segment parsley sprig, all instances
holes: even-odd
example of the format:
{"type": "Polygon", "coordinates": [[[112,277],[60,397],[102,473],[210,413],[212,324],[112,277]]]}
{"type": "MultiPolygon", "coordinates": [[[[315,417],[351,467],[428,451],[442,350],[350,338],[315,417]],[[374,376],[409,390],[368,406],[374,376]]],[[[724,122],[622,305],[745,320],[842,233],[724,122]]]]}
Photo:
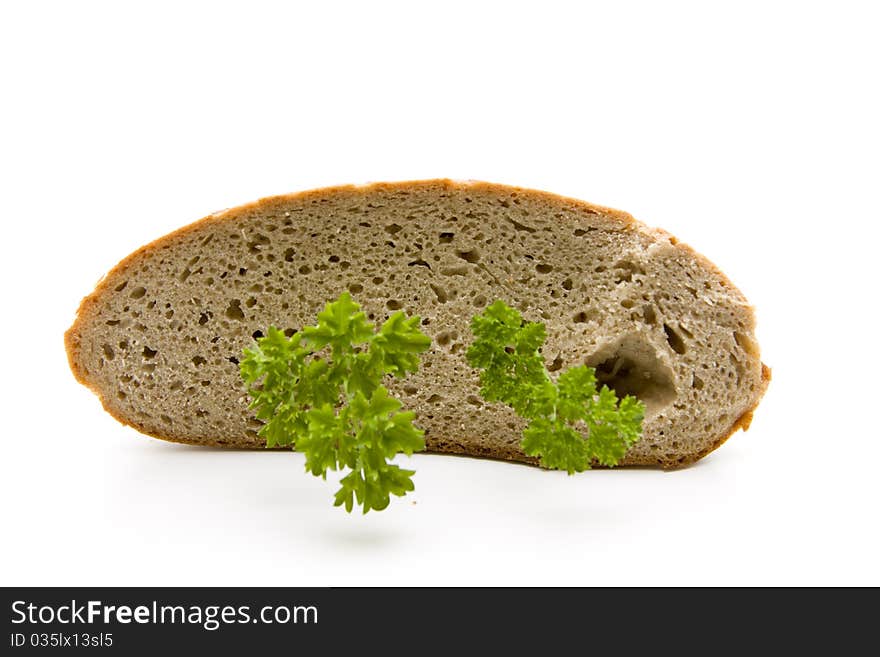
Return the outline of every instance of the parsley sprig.
{"type": "Polygon", "coordinates": [[[605,385],[597,392],[595,370],[584,365],[568,368],[553,381],[539,352],[547,334],[542,323],[524,321],[520,313],[499,300],[472,319],[471,329],[476,339],[468,349],[466,357],[471,366],[480,370],[481,395],[488,401],[499,401],[509,405],[529,423],[523,434],[522,447],[527,455],[538,457],[542,466],[553,469],[564,469],[570,474],[590,469],[593,460],[607,467],[616,465],[630,446],[639,440],[644,412],[643,403],[629,395],[618,401],[614,392],[605,385]]]}
{"type": "Polygon", "coordinates": [[[356,500],[365,512],[387,508],[391,494],[401,496],[414,489],[413,472],[387,462],[400,452],[409,455],[424,448],[423,431],[413,426],[414,412],[400,411],[401,403],[380,383],[386,374],[402,377],[418,370],[419,354],[428,348],[431,340],[419,330],[420,317],[408,317],[402,312],[394,313],[377,331],[347,291],[317,315],[318,323],[288,337],[274,326],[252,348],[246,349],[239,368],[252,400],[250,407],[256,410],[256,417],[265,422],[258,433],[265,438],[267,447],[292,446],[306,455],[305,470],[326,479],[327,470],[348,469],[335,496],[335,504],[351,512],[356,500]]]}

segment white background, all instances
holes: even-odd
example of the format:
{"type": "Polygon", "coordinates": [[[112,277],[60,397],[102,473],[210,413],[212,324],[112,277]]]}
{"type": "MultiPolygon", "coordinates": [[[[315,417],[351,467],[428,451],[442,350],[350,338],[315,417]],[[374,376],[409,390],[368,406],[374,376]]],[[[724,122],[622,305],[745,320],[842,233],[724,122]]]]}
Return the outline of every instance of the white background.
{"type": "Polygon", "coordinates": [[[0,183],[3,254],[2,531],[0,581],[2,585],[685,584],[878,584],[878,389],[876,263],[880,158],[877,21],[870,2],[640,3],[538,3],[166,3],[4,2],[0,11],[0,183]],[[380,514],[350,515],[331,507],[332,484],[303,474],[300,454],[199,449],[162,443],[117,424],[69,373],[61,339],[80,301],[107,270],[136,247],[209,213],[269,195],[340,183],[432,177],[479,179],[543,189],[623,209],[680,237],[716,262],[757,306],[761,347],[775,377],[750,429],[693,467],[681,471],[625,470],[594,472],[574,477],[501,462],[429,455],[414,457],[417,491],[380,514]]]}

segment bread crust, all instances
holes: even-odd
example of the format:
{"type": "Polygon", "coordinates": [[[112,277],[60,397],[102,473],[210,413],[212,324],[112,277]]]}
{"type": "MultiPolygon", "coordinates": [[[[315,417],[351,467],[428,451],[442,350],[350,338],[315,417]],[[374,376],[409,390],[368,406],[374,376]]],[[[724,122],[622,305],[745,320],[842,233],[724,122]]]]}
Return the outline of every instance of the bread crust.
{"type": "MultiPolygon", "coordinates": [[[[552,203],[564,203],[617,224],[618,229],[639,232],[669,244],[697,261],[701,266],[715,275],[733,292],[745,298],[728,277],[710,260],[664,230],[647,226],[626,212],[543,191],[480,181],[458,181],[447,178],[398,182],[379,182],[362,185],[341,185],[266,197],[250,203],[216,212],[184,226],[141,247],[122,260],[99,281],[92,293],[82,299],[74,322],[64,335],[65,348],[71,370],[77,381],[91,390],[99,399],[105,411],[121,423],[149,436],[174,443],[195,444],[170,434],[154,431],[129,420],[109,401],[98,385],[90,380],[81,362],[79,336],[91,317],[96,312],[103,295],[110,291],[112,281],[151,256],[164,246],[216,222],[221,223],[234,220],[238,216],[277,204],[295,200],[300,201],[342,194],[359,194],[367,196],[379,191],[393,192],[398,191],[416,192],[434,188],[446,191],[463,191],[467,190],[521,194],[552,203]]],[[[674,469],[691,464],[718,448],[738,429],[747,430],[757,407],[771,379],[771,369],[762,363],[761,389],[752,406],[742,413],[712,445],[681,460],[661,464],[666,469],[674,469]]],[[[538,461],[515,449],[499,445],[492,449],[479,452],[463,447],[443,448],[430,451],[515,461],[536,465],[538,461]]],[[[241,445],[232,445],[218,439],[201,441],[199,445],[236,449],[247,448],[241,445]]],[[[620,465],[658,465],[656,460],[632,458],[628,456],[620,465]]]]}

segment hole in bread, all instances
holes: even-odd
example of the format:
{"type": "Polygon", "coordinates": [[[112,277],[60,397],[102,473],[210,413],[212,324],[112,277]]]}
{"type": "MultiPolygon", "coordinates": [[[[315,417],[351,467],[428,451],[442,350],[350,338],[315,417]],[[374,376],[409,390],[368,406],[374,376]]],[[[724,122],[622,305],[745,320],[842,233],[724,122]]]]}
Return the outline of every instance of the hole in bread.
{"type": "Polygon", "coordinates": [[[386,307],[390,310],[398,310],[402,308],[402,304],[399,300],[391,299],[386,302],[386,307]]]}
{"type": "Polygon", "coordinates": [[[142,354],[145,359],[151,359],[155,357],[158,352],[152,349],[147,346],[145,346],[142,352],[142,354]]]}
{"type": "Polygon", "coordinates": [[[646,404],[646,414],[655,414],[674,401],[676,397],[675,378],[672,369],[653,345],[648,342],[639,334],[630,334],[603,346],[586,360],[586,364],[596,368],[596,376],[599,385],[607,385],[620,397],[632,394],[646,404]]]}
{"type": "Polygon", "coordinates": [[[393,223],[385,226],[384,230],[390,234],[393,235],[397,233],[402,230],[402,226],[395,223],[393,223]]]}
{"type": "Polygon", "coordinates": [[[117,285],[114,289],[115,291],[120,292],[125,289],[128,283],[128,281],[123,281],[123,282],[117,285]]]}
{"type": "Polygon", "coordinates": [[[573,283],[572,279],[568,278],[569,279],[565,279],[562,283],[562,287],[567,291],[571,291],[573,287],[573,283]]]}
{"type": "Polygon", "coordinates": [[[480,255],[478,249],[472,249],[468,250],[456,250],[456,255],[460,258],[464,260],[469,263],[477,263],[480,259],[480,255]]]}
{"type": "Polygon", "coordinates": [[[192,359],[192,363],[197,367],[205,364],[207,361],[204,357],[200,356],[194,356],[192,359]]]}
{"type": "Polygon", "coordinates": [[[349,285],[348,290],[353,294],[357,294],[363,291],[363,287],[362,285],[357,283],[354,283],[349,285]]]}
{"type": "Polygon", "coordinates": [[[247,242],[248,249],[252,253],[259,253],[262,248],[270,243],[270,238],[266,236],[261,234],[256,234],[252,240],[247,242]]]}
{"type": "Polygon", "coordinates": [[[441,232],[439,235],[439,243],[448,243],[452,241],[454,237],[454,233],[450,232],[441,232]]]}
{"type": "Polygon", "coordinates": [[[542,263],[537,265],[535,269],[540,274],[545,274],[551,272],[554,268],[550,265],[542,263]]]}
{"type": "Polygon", "coordinates": [[[424,260],[420,259],[418,259],[408,263],[408,266],[412,267],[413,266],[421,266],[426,267],[431,270],[430,264],[424,260]]]}
{"type": "Polygon", "coordinates": [[[441,346],[447,346],[452,341],[453,335],[449,332],[441,332],[436,339],[437,344],[441,346]]]}
{"type": "Polygon", "coordinates": [[[759,357],[759,350],[755,341],[750,338],[747,334],[738,331],[734,331],[734,338],[738,346],[747,354],[752,357],[757,358],[759,357]]]}
{"type": "Polygon", "coordinates": [[[639,264],[626,260],[621,260],[614,265],[615,271],[615,283],[619,284],[632,281],[635,274],[645,274],[645,270],[639,264]]]}
{"type": "Polygon", "coordinates": [[[530,233],[534,233],[537,232],[535,228],[522,224],[511,218],[507,217],[507,221],[510,222],[517,231],[522,231],[530,233]]]}
{"type": "Polygon", "coordinates": [[[457,266],[452,266],[444,267],[440,269],[440,273],[445,276],[465,276],[469,273],[469,269],[467,265],[461,265],[457,266]]]}
{"type": "Polygon", "coordinates": [[[670,326],[664,323],[663,326],[667,341],[671,348],[678,354],[684,354],[687,350],[686,344],[681,336],[670,326]]]}
{"type": "Polygon", "coordinates": [[[102,348],[104,356],[107,360],[113,360],[115,353],[112,347],[108,344],[103,344],[102,348]]]}
{"type": "Polygon", "coordinates": [[[650,304],[645,304],[642,309],[642,315],[644,320],[647,324],[654,325],[657,320],[656,313],[653,306],[650,304]]]}
{"type": "Polygon", "coordinates": [[[436,296],[439,303],[446,303],[449,297],[447,293],[444,289],[437,286],[433,284],[428,284],[436,296]]]}
{"type": "Polygon", "coordinates": [[[548,371],[553,372],[557,371],[561,369],[563,365],[563,361],[561,356],[557,355],[555,359],[547,366],[548,371]]]}
{"type": "Polygon", "coordinates": [[[134,299],[138,299],[144,297],[146,293],[146,289],[143,287],[137,287],[131,291],[129,296],[134,299]]]}
{"type": "Polygon", "coordinates": [[[283,252],[283,257],[286,262],[292,262],[294,259],[295,250],[292,248],[288,248],[283,252]]]}
{"type": "Polygon", "coordinates": [[[237,299],[232,299],[229,304],[225,311],[225,314],[228,318],[239,321],[244,319],[245,316],[241,308],[241,301],[237,299]]]}

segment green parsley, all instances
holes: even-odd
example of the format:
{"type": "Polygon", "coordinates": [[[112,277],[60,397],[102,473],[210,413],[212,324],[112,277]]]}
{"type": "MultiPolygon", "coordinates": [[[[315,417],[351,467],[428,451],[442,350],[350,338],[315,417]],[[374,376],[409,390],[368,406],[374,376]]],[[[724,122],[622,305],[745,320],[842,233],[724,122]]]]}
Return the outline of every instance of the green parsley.
{"type": "Polygon", "coordinates": [[[252,348],[246,349],[239,368],[252,400],[250,407],[256,410],[256,417],[265,422],[258,433],[265,438],[267,447],[292,446],[306,455],[305,470],[325,478],[328,470],[348,469],[335,496],[335,504],[351,511],[356,500],[365,512],[387,508],[391,494],[401,496],[414,489],[413,472],[387,462],[398,453],[410,454],[424,449],[423,431],[413,426],[414,412],[400,411],[401,405],[380,382],[387,373],[399,377],[418,370],[419,354],[429,347],[431,340],[419,330],[420,317],[406,317],[403,312],[394,313],[377,331],[347,291],[318,314],[318,323],[288,337],[274,326],[252,348]]]}
{"type": "Polygon", "coordinates": [[[584,365],[568,368],[554,382],[546,368],[539,351],[545,340],[545,328],[542,323],[524,322],[519,312],[499,300],[473,318],[471,326],[475,339],[466,354],[469,365],[480,370],[481,393],[486,400],[505,402],[530,423],[523,433],[522,448],[527,455],[539,457],[541,465],[547,468],[566,470],[570,474],[589,469],[593,461],[609,467],[617,464],[629,447],[639,440],[644,412],[643,403],[631,395],[618,400],[614,392],[605,385],[597,392],[595,370],[584,365]]]}

